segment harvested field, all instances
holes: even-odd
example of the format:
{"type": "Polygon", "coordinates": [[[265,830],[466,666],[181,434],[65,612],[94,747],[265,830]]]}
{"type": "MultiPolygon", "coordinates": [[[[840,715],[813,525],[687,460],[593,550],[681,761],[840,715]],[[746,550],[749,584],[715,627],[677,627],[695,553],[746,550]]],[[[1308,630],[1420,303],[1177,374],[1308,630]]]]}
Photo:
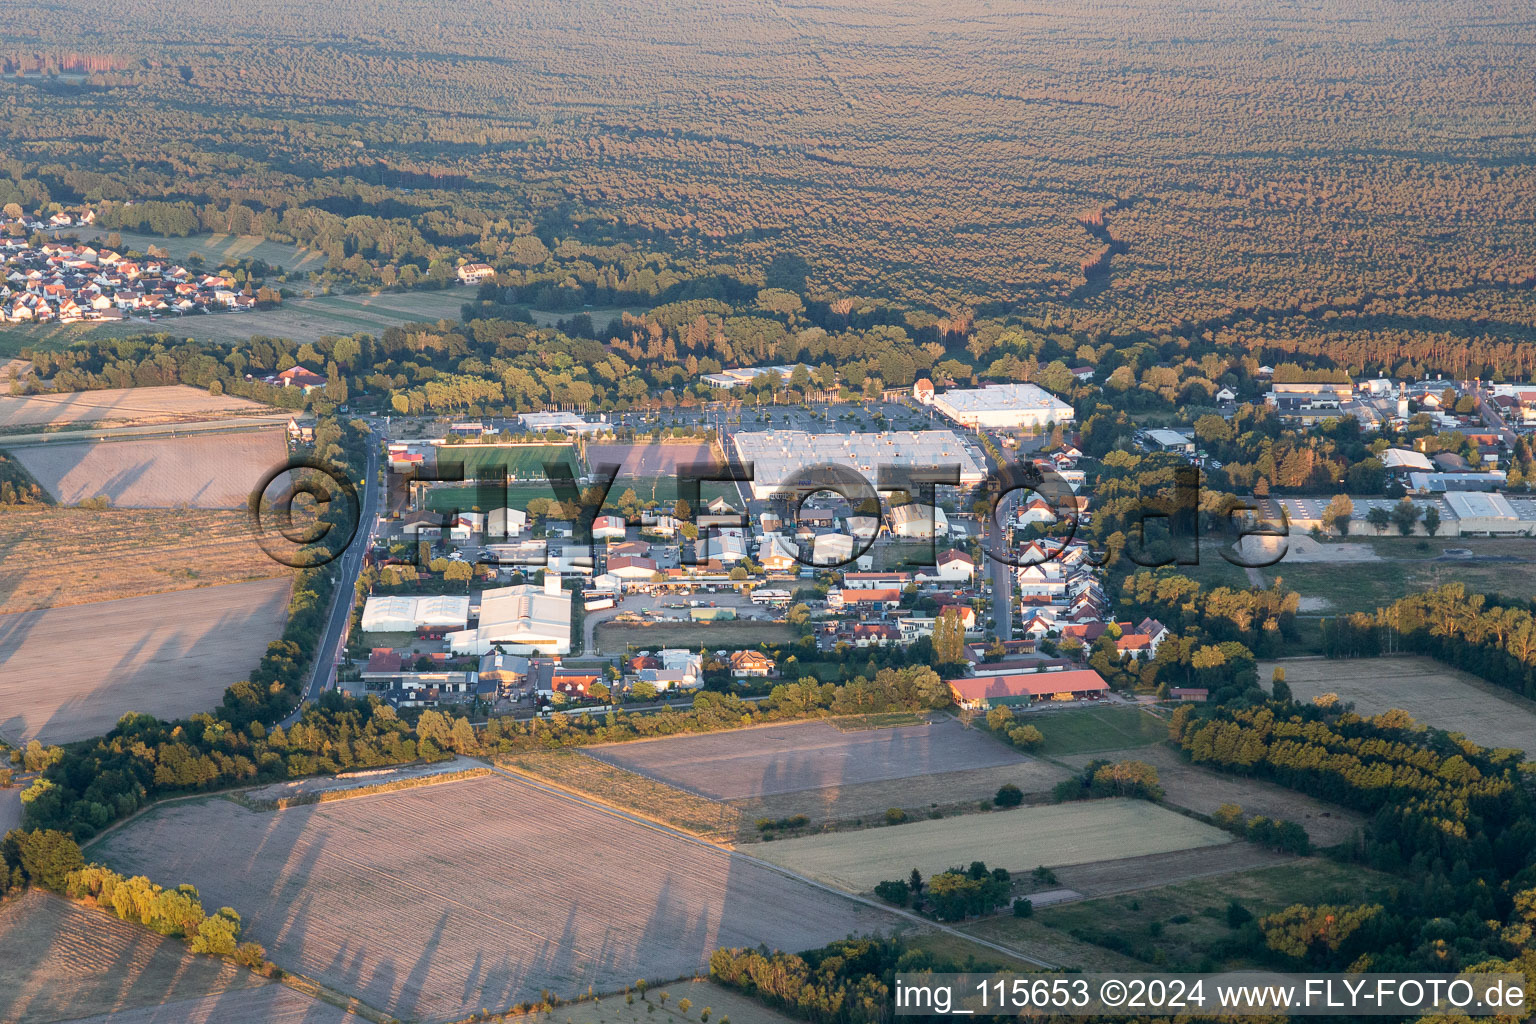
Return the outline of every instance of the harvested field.
{"type": "Polygon", "coordinates": [[[64,504],[74,504],[103,495],[115,506],[158,508],[189,507],[231,509],[245,508],[250,494],[268,471],[287,462],[288,454],[283,432],[275,429],[171,438],[49,444],[14,449],[13,455],[54,498],[64,504]]]}
{"type": "Polygon", "coordinates": [[[1230,843],[1231,837],[1222,831],[1144,801],[1117,799],[1047,806],[910,823],[891,827],[787,839],[754,847],[754,855],[847,891],[868,892],[881,880],[904,878],[914,866],[926,875],[977,859],[1013,871],[1101,861],[1107,851],[1136,856],[1230,843]]]}
{"type": "Polygon", "coordinates": [[[497,762],[513,771],[559,787],[589,795],[606,804],[634,812],[680,829],[718,841],[731,842],[737,840],[748,823],[740,810],[731,805],[706,799],[605,762],[570,751],[553,751],[502,757],[497,762]]]}
{"type": "Polygon", "coordinates": [[[741,857],[509,777],[497,776],[262,815],[216,799],[165,804],[105,837],[92,852],[119,869],[197,883],[207,903],[239,906],[248,936],[264,944],[272,958],[400,1018],[457,1019],[482,1008],[505,1008],[546,988],[571,996],[588,989],[613,990],[638,978],[675,978],[699,970],[715,947],[764,943],[786,949],[805,949],[849,934],[887,929],[897,919],[780,875],[741,857]]]}
{"type": "Polygon", "coordinates": [[[46,743],[66,742],[104,734],[127,712],[138,711],[175,718],[213,707],[227,686],[245,677],[283,628],[291,581],[280,578],[55,609],[0,616],[0,734],[15,746],[36,738],[46,743]]]}
{"type": "Polygon", "coordinates": [[[267,556],[253,538],[247,513],[228,510],[89,509],[46,506],[22,506],[0,510],[0,615],[288,575],[289,570],[267,556]]]}
{"type": "Polygon", "coordinates": [[[131,249],[146,254],[150,246],[155,246],[179,260],[194,252],[204,256],[210,268],[221,265],[226,261],[235,262],[248,259],[258,259],[289,271],[319,269],[325,264],[325,254],[319,250],[303,249],[293,245],[267,240],[260,236],[203,233],[180,237],[161,236],[128,231],[112,232],[101,228],[77,226],[54,232],[57,237],[77,237],[84,241],[103,241],[113,233],[117,233],[123,244],[123,253],[131,249]]]}
{"type": "Polygon", "coordinates": [[[1143,761],[1156,769],[1169,803],[1206,815],[1213,814],[1223,803],[1241,806],[1246,819],[1257,815],[1294,821],[1303,826],[1315,845],[1325,847],[1344,842],[1365,825],[1365,819],[1357,813],[1266,782],[1228,774],[1187,763],[1171,748],[1159,745],[1090,755],[1075,755],[1062,760],[1080,769],[1096,758],[1143,761]]]}
{"type": "Polygon", "coordinates": [[[697,1024],[704,1009],[709,1008],[715,1021],[728,1017],[733,1024],[790,1024],[790,1019],[744,995],[704,980],[685,980],[667,984],[654,984],[643,1000],[637,996],[634,1005],[627,1004],[622,996],[563,1006],[547,1013],[533,1014],[521,1019],[528,1024],[697,1024]],[[678,1002],[686,998],[694,1004],[687,1015],[676,1010],[678,1002]],[[665,1005],[661,1004],[659,996],[663,991],[670,996],[665,1005]]]}
{"type": "Polygon", "coordinates": [[[1027,758],[1006,765],[938,773],[735,800],[728,805],[738,809],[749,823],[761,818],[777,819],[805,815],[813,826],[829,822],[845,822],[859,819],[883,825],[886,810],[893,807],[904,809],[916,820],[935,812],[945,814],[974,812],[981,801],[990,802],[1001,785],[1014,784],[1027,794],[1045,794],[1072,773],[1048,761],[1027,758]]]}
{"type": "Polygon", "coordinates": [[[372,790],[380,786],[418,781],[431,781],[433,777],[478,769],[485,770],[485,762],[457,755],[441,762],[347,772],[332,776],[317,776],[272,784],[242,791],[236,795],[250,804],[313,797],[325,794],[343,795],[354,790],[372,790]]]}
{"type": "MultiPolygon", "coordinates": [[[[39,891],[32,891],[0,908],[0,1019],[11,1024],[28,1024],[85,1018],[142,1021],[199,1020],[198,1016],[136,1016],[136,1010],[211,998],[226,1006],[257,1006],[264,988],[295,994],[248,971],[212,957],[192,955],[181,941],[162,937],[139,925],[119,920],[115,915],[39,891]]],[[[327,1021],[331,1018],[294,1017],[288,1019],[327,1021]]],[[[221,1020],[238,1019],[226,1013],[221,1020]]]]}
{"type": "Polygon", "coordinates": [[[810,722],[717,733],[586,747],[582,753],[690,792],[716,800],[739,799],[1015,763],[1025,759],[1015,751],[946,717],[927,725],[845,733],[824,722],[810,722]]]}
{"type": "Polygon", "coordinates": [[[1274,852],[1244,841],[1233,841],[1224,845],[1201,848],[1197,853],[1182,851],[1064,866],[1054,869],[1060,885],[1090,898],[1145,889],[1189,880],[1229,874],[1297,862],[1297,857],[1274,852]]]}
{"type": "Polygon", "coordinates": [[[212,396],[207,391],[183,385],[175,385],[23,396],[0,397],[0,432],[20,428],[36,428],[88,423],[94,426],[123,425],[144,425],[212,420],[230,416],[278,415],[282,411],[253,401],[228,395],[212,396]]]}
{"type": "Polygon", "coordinates": [[[1402,709],[1422,724],[1463,734],[1484,747],[1510,747],[1536,755],[1536,703],[1429,658],[1411,656],[1341,661],[1318,659],[1260,663],[1260,679],[1269,679],[1276,664],[1285,669],[1287,682],[1298,700],[1308,700],[1322,693],[1336,693],[1342,700],[1354,703],[1361,714],[1373,715],[1392,708],[1402,709]]]}
{"type": "Polygon", "coordinates": [[[171,1001],[159,1006],[147,1006],[130,1010],[120,1010],[70,1021],[70,1024],[242,1024],[259,1021],[263,1024],[363,1024],[363,1018],[304,994],[280,983],[272,982],[258,988],[171,1001]]]}

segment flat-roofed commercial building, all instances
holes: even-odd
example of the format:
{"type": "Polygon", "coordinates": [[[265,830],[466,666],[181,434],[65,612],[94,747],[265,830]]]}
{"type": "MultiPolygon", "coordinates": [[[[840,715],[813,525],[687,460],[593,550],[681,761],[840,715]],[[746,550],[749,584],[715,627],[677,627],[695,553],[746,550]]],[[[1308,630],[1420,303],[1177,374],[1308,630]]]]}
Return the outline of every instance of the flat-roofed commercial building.
{"type": "Polygon", "coordinates": [[[464,629],[469,613],[469,597],[461,595],[388,596],[380,595],[367,598],[360,626],[366,632],[411,632],[425,628],[464,629]]]}
{"type": "Polygon", "coordinates": [[[450,633],[447,638],[453,653],[483,655],[498,647],[508,654],[568,654],[571,648],[571,595],[558,589],[558,579],[544,587],[525,585],[486,590],[481,595],[477,628],[450,633]]]}
{"type": "Polygon", "coordinates": [[[1066,424],[1074,421],[1075,413],[1072,406],[1034,384],[1018,383],[974,389],[952,389],[936,395],[933,401],[934,408],[956,422],[968,428],[1016,429],[1025,428],[1039,429],[1054,424],[1066,424]]]}
{"type": "Polygon", "coordinates": [[[877,484],[880,468],[958,467],[961,488],[975,487],[985,476],[985,469],[957,433],[949,430],[898,431],[867,433],[812,433],[790,430],[741,432],[732,437],[739,461],[754,465],[754,478],[751,485],[753,497],[761,500],[787,489],[788,482],[798,473],[819,465],[834,465],[852,469],[867,480],[872,488],[877,484]]]}
{"type": "Polygon", "coordinates": [[[1531,519],[1532,511],[1530,505],[1525,503],[1518,509],[1501,494],[1477,492],[1452,492],[1445,493],[1444,500],[1454,512],[1459,522],[1461,534],[1513,535],[1526,534],[1536,528],[1536,520],[1531,519]]]}

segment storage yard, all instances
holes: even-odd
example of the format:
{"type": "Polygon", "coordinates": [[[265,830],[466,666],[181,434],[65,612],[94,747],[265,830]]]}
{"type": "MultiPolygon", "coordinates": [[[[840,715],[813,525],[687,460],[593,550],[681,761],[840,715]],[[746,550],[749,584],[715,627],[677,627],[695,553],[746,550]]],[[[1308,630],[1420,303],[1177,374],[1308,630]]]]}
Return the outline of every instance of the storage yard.
{"type": "Polygon", "coordinates": [[[36,738],[48,744],[101,736],[130,710],[177,718],[213,707],[227,686],[244,678],[281,631],[286,617],[290,580],[280,578],[0,616],[0,735],[15,746],[36,738]]]}
{"type": "Polygon", "coordinates": [[[1017,763],[1027,758],[985,735],[944,716],[933,724],[845,733],[824,722],[798,723],[731,732],[585,747],[583,753],[689,792],[718,800],[732,800],[1017,763]]]}
{"type": "Polygon", "coordinates": [[[1014,872],[1138,856],[1231,843],[1230,834],[1142,800],[1114,799],[1035,807],[950,819],[927,820],[888,827],[787,839],[752,848],[754,855],[850,892],[869,892],[881,880],[904,878],[916,866],[925,876],[976,860],[1014,872]]]}
{"type": "Polygon", "coordinates": [[[74,505],[103,495],[115,506],[151,508],[193,507],[198,508],[235,509],[245,508],[251,493],[268,471],[287,462],[288,454],[284,433],[277,428],[233,433],[150,439],[52,443],[16,448],[11,452],[44,489],[62,504],[74,505]]]}
{"type": "Polygon", "coordinates": [[[219,798],[163,805],[104,838],[90,853],[121,871],[192,881],[209,905],[236,905],[244,916],[247,936],[265,944],[271,958],[398,1017],[442,1022],[537,997],[540,992],[613,991],[640,978],[673,979],[700,970],[715,947],[758,945],[799,950],[857,933],[886,930],[897,920],[716,848],[501,775],[279,812],[252,812],[219,798]]]}

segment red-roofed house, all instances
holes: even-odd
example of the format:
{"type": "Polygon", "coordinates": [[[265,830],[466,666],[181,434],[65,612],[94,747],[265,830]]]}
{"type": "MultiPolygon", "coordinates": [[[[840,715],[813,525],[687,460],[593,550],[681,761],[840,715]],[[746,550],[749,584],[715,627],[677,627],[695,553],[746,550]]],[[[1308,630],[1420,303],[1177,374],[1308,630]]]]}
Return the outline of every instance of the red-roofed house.
{"type": "Polygon", "coordinates": [[[977,677],[963,677],[946,680],[953,698],[961,707],[984,709],[999,705],[1027,704],[1037,700],[1069,700],[1100,696],[1108,692],[1109,686],[1096,671],[1089,669],[1026,673],[977,677]]]}
{"type": "Polygon", "coordinates": [[[327,382],[326,378],[301,366],[294,366],[275,375],[273,383],[284,387],[293,386],[302,387],[306,393],[315,388],[325,386],[327,382]]]}
{"type": "Polygon", "coordinates": [[[852,607],[882,610],[899,605],[901,598],[901,590],[895,588],[853,589],[845,589],[829,591],[827,599],[829,608],[852,607]]]}

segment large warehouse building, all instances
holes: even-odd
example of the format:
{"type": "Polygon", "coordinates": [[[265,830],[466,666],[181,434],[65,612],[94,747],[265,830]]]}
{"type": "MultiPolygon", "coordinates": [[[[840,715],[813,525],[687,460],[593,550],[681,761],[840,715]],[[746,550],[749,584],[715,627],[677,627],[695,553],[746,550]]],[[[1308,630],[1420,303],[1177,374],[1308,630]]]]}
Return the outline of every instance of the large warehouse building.
{"type": "Polygon", "coordinates": [[[933,401],[934,408],[959,424],[970,429],[1016,429],[1020,428],[1041,429],[1051,425],[1072,423],[1075,418],[1074,408],[1034,384],[1018,383],[973,389],[952,389],[936,395],[933,401]]]}
{"type": "Polygon", "coordinates": [[[775,495],[797,472],[821,465],[835,465],[853,469],[876,487],[881,467],[959,467],[960,487],[969,489],[980,483],[986,474],[983,466],[959,436],[948,430],[900,431],[869,433],[813,433],[790,431],[740,432],[732,437],[739,460],[754,466],[753,498],[764,499],[775,495]]]}
{"type": "Polygon", "coordinates": [[[520,655],[537,653],[550,655],[567,654],[571,649],[572,596],[560,589],[559,577],[549,575],[545,587],[525,585],[485,590],[480,597],[479,615],[477,627],[448,634],[452,653],[485,655],[498,645],[506,653],[520,655]]]}
{"type": "Polygon", "coordinates": [[[463,629],[468,621],[470,600],[467,596],[427,595],[423,596],[371,596],[367,599],[361,621],[361,629],[366,632],[412,632],[424,628],[463,629]]]}

